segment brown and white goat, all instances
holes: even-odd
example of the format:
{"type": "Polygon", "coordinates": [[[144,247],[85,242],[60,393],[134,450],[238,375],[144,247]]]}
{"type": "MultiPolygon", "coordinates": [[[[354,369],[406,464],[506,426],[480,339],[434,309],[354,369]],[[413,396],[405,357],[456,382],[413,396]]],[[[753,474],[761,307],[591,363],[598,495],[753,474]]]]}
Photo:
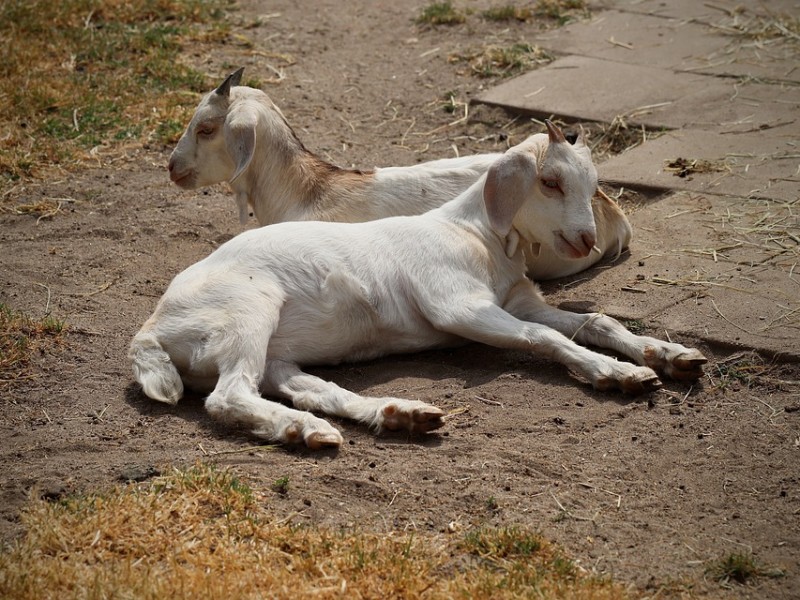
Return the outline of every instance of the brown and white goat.
{"type": "MultiPolygon", "coordinates": [[[[406,167],[378,168],[369,172],[341,169],[323,160],[306,149],[277,107],[263,91],[239,85],[243,69],[239,69],[203,98],[169,160],[170,179],[182,188],[193,189],[221,182],[229,182],[234,192],[241,222],[245,224],[251,209],[261,226],[288,221],[312,220],[346,222],[362,222],[393,216],[421,214],[452,199],[473,184],[502,154],[496,153],[437,160],[406,167]]],[[[595,264],[604,257],[618,255],[630,243],[631,227],[620,206],[599,191],[593,199],[592,207],[596,224],[595,252],[579,257],[557,255],[538,239],[527,240],[525,249],[529,275],[535,280],[555,279],[579,272],[595,264]]],[[[546,136],[539,134],[539,148],[546,136]]]]}

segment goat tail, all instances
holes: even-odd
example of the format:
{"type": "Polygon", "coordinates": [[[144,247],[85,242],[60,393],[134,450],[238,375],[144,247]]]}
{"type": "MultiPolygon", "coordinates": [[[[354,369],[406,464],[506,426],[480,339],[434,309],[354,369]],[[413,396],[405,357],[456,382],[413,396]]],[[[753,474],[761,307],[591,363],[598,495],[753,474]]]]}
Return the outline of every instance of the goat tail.
{"type": "Polygon", "coordinates": [[[149,398],[170,404],[175,405],[183,395],[184,386],[179,373],[168,354],[163,348],[155,334],[145,331],[140,331],[134,338],[129,351],[129,357],[132,361],[134,378],[141,384],[144,392],[149,398]]]}

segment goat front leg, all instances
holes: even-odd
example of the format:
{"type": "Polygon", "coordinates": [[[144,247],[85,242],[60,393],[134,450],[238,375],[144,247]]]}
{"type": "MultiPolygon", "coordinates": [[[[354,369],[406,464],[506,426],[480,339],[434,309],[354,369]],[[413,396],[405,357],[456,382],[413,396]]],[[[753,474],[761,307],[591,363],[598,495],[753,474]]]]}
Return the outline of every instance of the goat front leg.
{"type": "Polygon", "coordinates": [[[444,413],[436,407],[422,402],[388,397],[378,398],[361,396],[343,389],[335,384],[305,373],[295,364],[279,360],[268,360],[262,385],[262,392],[289,399],[296,408],[307,411],[314,411],[346,418],[365,423],[377,431],[384,428],[390,430],[405,430],[424,433],[442,427],[444,413]]]}
{"type": "Polygon", "coordinates": [[[611,317],[597,313],[579,314],[561,310],[548,305],[531,282],[527,281],[519,284],[512,290],[504,306],[505,310],[521,319],[547,325],[582,344],[593,345],[614,350],[634,360],[641,365],[647,366],[674,379],[682,381],[695,381],[703,376],[702,366],[708,361],[698,350],[675,343],[663,341],[652,337],[635,335],[629,331],[619,322],[611,317]]]}
{"type": "Polygon", "coordinates": [[[662,385],[657,375],[651,368],[616,360],[583,347],[547,325],[520,320],[489,300],[468,297],[458,305],[454,304],[447,310],[436,311],[439,319],[433,324],[439,329],[481,343],[502,348],[526,350],[561,363],[574,372],[588,379],[595,389],[602,390],[617,388],[626,393],[636,395],[658,389],[662,385]]]}

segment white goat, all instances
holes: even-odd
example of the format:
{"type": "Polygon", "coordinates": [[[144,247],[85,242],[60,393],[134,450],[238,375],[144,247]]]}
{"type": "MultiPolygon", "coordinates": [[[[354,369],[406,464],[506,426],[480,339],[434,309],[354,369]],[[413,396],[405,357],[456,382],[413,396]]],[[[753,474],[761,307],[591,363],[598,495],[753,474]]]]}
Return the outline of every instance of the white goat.
{"type": "Polygon", "coordinates": [[[307,410],[363,421],[374,427],[427,432],[443,425],[443,411],[423,402],[387,397],[362,397],[300,370],[300,365],[332,364],[463,344],[469,340],[503,348],[524,349],[554,359],[589,381],[598,390],[617,388],[635,395],[661,386],[655,370],[684,381],[700,378],[705,358],[697,350],[632,333],[606,315],[570,313],[548,306],[527,276],[520,242],[537,239],[561,257],[588,256],[596,238],[590,200],[598,183],[588,148],[580,142],[572,147],[548,121],[549,139],[536,137],[509,150],[495,162],[486,174],[456,199],[425,214],[354,224],[312,222],[284,223],[244,232],[177,276],[131,344],[134,375],[148,397],[174,405],[182,396],[184,385],[211,391],[204,404],[213,418],[246,426],[256,435],[283,443],[302,439],[309,447],[340,446],[343,436],[327,422],[307,410]],[[633,359],[639,366],[590,351],[575,341],[612,349],[633,359]],[[261,393],[288,399],[295,408],[263,399],[261,393]]]}
{"type": "MultiPolygon", "coordinates": [[[[305,148],[280,111],[263,91],[239,85],[243,68],[228,77],[218,88],[204,97],[172,154],[169,163],[170,178],[181,187],[188,190],[228,180],[234,192],[242,225],[252,209],[260,225],[305,220],[360,222],[393,216],[421,214],[450,200],[473,184],[501,154],[488,154],[438,160],[407,167],[380,168],[370,172],[341,169],[319,158],[305,148]]],[[[607,256],[619,254],[631,241],[631,225],[616,203],[598,190],[593,205],[596,227],[596,252],[580,258],[565,258],[552,252],[537,239],[531,239],[525,249],[530,277],[536,280],[559,278],[584,270],[607,256]]]]}

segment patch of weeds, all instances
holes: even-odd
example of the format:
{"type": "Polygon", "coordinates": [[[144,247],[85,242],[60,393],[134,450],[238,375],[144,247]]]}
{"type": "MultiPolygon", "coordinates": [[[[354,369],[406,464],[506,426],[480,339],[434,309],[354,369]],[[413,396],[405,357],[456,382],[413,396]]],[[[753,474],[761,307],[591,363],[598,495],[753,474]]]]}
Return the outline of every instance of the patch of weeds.
{"type": "Polygon", "coordinates": [[[762,565],[749,553],[738,553],[734,552],[715,561],[707,567],[706,572],[718,582],[725,584],[732,582],[744,585],[759,577],[781,577],[786,574],[781,570],[767,568],[762,565]]]}
{"type": "Polygon", "coordinates": [[[543,548],[543,541],[541,537],[532,533],[512,526],[507,528],[483,528],[468,532],[465,536],[461,547],[469,553],[484,558],[501,559],[533,556],[543,548]]]}
{"type": "Polygon", "coordinates": [[[585,0],[537,0],[536,4],[533,11],[535,16],[549,19],[555,21],[558,26],[562,26],[579,17],[587,17],[589,14],[589,9],[585,0]]]}
{"type": "Polygon", "coordinates": [[[730,166],[723,160],[693,159],[678,157],[678,158],[665,160],[665,170],[673,172],[677,177],[686,178],[696,174],[720,172],[730,171],[730,166]]]}
{"type": "Polygon", "coordinates": [[[494,496],[490,496],[486,501],[485,505],[487,509],[491,512],[495,512],[499,511],[499,505],[497,500],[494,496]]]}
{"type": "Polygon", "coordinates": [[[484,18],[490,21],[500,22],[511,21],[527,21],[533,17],[533,11],[528,7],[519,7],[513,4],[508,4],[503,6],[495,7],[486,10],[481,14],[484,18]]]}
{"type": "Polygon", "coordinates": [[[62,2],[9,0],[0,4],[0,86],[6,108],[0,116],[0,127],[5,133],[0,143],[0,189],[23,177],[36,176],[54,165],[75,166],[87,161],[93,148],[132,141],[147,142],[164,120],[182,118],[196,103],[196,94],[205,91],[205,76],[177,60],[183,42],[213,30],[227,37],[230,27],[221,20],[229,0],[66,0],[62,2]],[[173,94],[173,89],[190,93],[173,94]]]}
{"type": "Polygon", "coordinates": [[[522,43],[516,43],[509,46],[488,46],[482,49],[462,54],[454,54],[449,57],[449,62],[467,62],[472,73],[480,78],[501,77],[508,77],[551,62],[555,58],[539,46],[522,43]]]}
{"type": "Polygon", "coordinates": [[[464,23],[466,19],[465,14],[454,7],[450,1],[444,1],[442,2],[433,2],[422,9],[421,13],[416,20],[416,24],[425,24],[434,26],[439,25],[454,25],[464,23]]]}
{"type": "Polygon", "coordinates": [[[272,490],[280,494],[284,495],[288,493],[289,487],[289,481],[290,481],[288,476],[282,476],[274,481],[272,485],[272,490]]]}
{"type": "Polygon", "coordinates": [[[764,377],[770,369],[758,355],[751,353],[738,354],[718,362],[714,365],[716,377],[711,378],[715,381],[715,388],[724,391],[730,389],[736,389],[740,387],[750,388],[761,384],[764,377]]]}
{"type": "Polygon", "coordinates": [[[44,352],[46,347],[60,342],[66,326],[65,322],[50,315],[38,320],[33,319],[22,313],[14,310],[0,302],[0,385],[14,381],[25,373],[34,352],[44,352]]]}

